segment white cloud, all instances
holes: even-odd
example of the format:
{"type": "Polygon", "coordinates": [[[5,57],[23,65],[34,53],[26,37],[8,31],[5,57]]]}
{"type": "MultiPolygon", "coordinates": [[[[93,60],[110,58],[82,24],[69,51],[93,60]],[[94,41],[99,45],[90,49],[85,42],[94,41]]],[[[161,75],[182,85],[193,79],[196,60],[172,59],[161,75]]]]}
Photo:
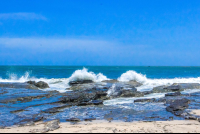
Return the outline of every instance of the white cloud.
{"type": "Polygon", "coordinates": [[[106,41],[107,40],[89,39],[71,38],[0,38],[0,45],[2,45],[7,48],[14,48],[33,49],[43,49],[53,51],[73,50],[82,50],[84,49],[88,51],[100,51],[110,47],[117,44],[116,42],[106,41]]]}
{"type": "Polygon", "coordinates": [[[1,13],[0,15],[0,19],[3,20],[11,19],[15,19],[20,20],[18,19],[23,20],[47,20],[47,18],[39,14],[33,13],[20,12],[18,13],[1,13]]]}

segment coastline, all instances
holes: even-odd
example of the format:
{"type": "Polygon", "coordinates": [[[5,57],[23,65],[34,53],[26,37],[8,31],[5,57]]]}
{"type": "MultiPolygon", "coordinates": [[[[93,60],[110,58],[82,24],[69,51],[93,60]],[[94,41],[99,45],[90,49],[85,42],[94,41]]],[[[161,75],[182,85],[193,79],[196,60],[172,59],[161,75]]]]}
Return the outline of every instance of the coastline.
{"type": "MultiPolygon", "coordinates": [[[[102,120],[100,121],[84,122],[80,122],[76,124],[72,124],[67,122],[65,123],[61,123],[59,124],[60,128],[57,129],[52,131],[46,132],[49,133],[193,133],[199,133],[200,131],[200,124],[198,121],[192,120],[183,120],[165,121],[145,122],[110,122],[102,120]]],[[[2,129],[0,129],[1,134],[2,133],[43,133],[43,131],[44,123],[40,122],[32,126],[14,127],[10,127],[2,129]]]]}

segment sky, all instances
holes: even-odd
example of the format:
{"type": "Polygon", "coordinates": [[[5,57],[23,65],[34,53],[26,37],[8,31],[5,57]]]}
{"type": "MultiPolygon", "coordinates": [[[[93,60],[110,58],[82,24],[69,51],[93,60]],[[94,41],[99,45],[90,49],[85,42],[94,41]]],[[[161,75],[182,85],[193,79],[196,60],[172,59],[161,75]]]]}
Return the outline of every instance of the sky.
{"type": "Polygon", "coordinates": [[[67,65],[84,66],[88,65],[95,66],[200,66],[200,0],[121,0],[58,0],[60,1],[52,0],[3,0],[0,5],[0,65],[67,65]]]}

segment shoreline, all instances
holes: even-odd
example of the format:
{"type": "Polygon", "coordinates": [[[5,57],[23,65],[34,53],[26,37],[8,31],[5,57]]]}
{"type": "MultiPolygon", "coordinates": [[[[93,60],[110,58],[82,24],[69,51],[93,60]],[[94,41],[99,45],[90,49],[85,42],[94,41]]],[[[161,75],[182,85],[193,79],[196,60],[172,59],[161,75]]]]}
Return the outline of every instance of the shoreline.
{"type": "MultiPolygon", "coordinates": [[[[160,121],[146,122],[142,121],[132,122],[126,122],[116,121],[110,122],[102,120],[96,120],[98,121],[86,122],[80,122],[76,124],[72,124],[68,122],[60,123],[58,129],[51,131],[46,132],[49,133],[151,133],[184,133],[199,133],[200,131],[200,124],[198,121],[192,120],[184,120],[164,121],[160,121]]],[[[44,132],[44,124],[46,123],[40,122],[39,122],[32,126],[26,126],[18,127],[14,126],[12,127],[8,127],[0,130],[1,133],[39,133],[44,132]]]]}

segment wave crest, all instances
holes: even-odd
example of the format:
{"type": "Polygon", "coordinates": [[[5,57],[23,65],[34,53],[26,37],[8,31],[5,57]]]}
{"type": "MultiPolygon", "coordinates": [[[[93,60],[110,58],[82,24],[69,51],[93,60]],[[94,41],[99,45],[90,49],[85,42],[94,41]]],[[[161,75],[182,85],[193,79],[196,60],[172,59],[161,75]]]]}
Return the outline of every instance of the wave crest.
{"type": "Polygon", "coordinates": [[[134,80],[138,82],[143,83],[147,81],[147,79],[145,75],[137,73],[137,72],[130,70],[131,71],[127,71],[127,72],[122,74],[118,79],[120,81],[128,82],[129,81],[134,80]]]}
{"type": "Polygon", "coordinates": [[[85,68],[81,69],[83,70],[77,70],[73,73],[69,79],[69,83],[71,81],[88,80],[91,80],[95,82],[100,82],[104,80],[108,80],[108,78],[101,73],[97,74],[97,75],[93,72],[87,72],[89,71],[85,68]]]}

